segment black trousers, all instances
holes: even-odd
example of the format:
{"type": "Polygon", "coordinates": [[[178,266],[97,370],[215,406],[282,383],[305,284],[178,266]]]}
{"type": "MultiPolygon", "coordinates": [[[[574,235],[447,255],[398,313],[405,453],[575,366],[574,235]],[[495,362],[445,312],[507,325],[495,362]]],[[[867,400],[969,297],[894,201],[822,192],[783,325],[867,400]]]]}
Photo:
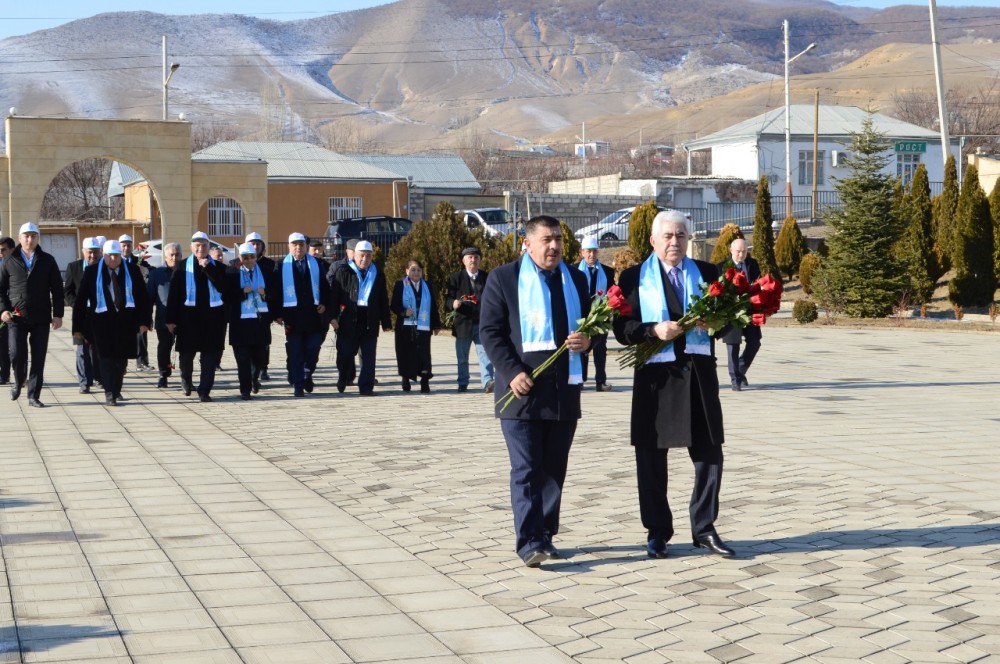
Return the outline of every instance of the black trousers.
{"type": "MultiPolygon", "coordinates": [[[[657,537],[669,540],[674,533],[673,520],[667,497],[668,477],[667,449],[635,446],[635,450],[641,520],[649,539],[657,537]]],[[[692,536],[696,538],[716,533],[714,523],[718,515],[723,463],[723,447],[715,445],[698,445],[686,448],[696,471],[689,510],[692,536]]]]}
{"type": "Polygon", "coordinates": [[[7,324],[9,358],[14,375],[15,384],[20,385],[27,381],[27,397],[39,399],[44,379],[44,372],[50,328],[50,322],[28,324],[22,321],[7,324]],[[31,358],[30,373],[28,366],[29,349],[31,358]]]}
{"type": "Polygon", "coordinates": [[[562,489],[567,469],[569,453],[578,421],[558,421],[501,419],[500,423],[510,457],[510,486],[516,538],[515,550],[522,558],[529,552],[549,542],[558,533],[562,489]]]}
{"type": "Polygon", "coordinates": [[[259,377],[267,358],[267,345],[233,345],[233,352],[236,360],[240,394],[251,394],[253,384],[259,381],[259,377]]]}
{"type": "MultiPolygon", "coordinates": [[[[197,393],[201,396],[208,396],[214,385],[215,374],[221,360],[222,350],[218,351],[200,351],[200,372],[199,383],[196,387],[197,393]]],[[[193,384],[193,365],[195,352],[180,352],[179,357],[179,365],[182,382],[186,384],[193,384]]]]}
{"type": "Polygon", "coordinates": [[[364,393],[372,392],[375,384],[376,352],[378,336],[372,334],[362,333],[353,335],[343,334],[338,334],[336,339],[338,378],[338,387],[349,385],[357,376],[359,392],[364,393]],[[358,371],[355,358],[360,351],[361,356],[360,377],[358,371]]]}
{"type": "Polygon", "coordinates": [[[148,366],[149,364],[148,344],[147,333],[145,332],[139,332],[137,335],[137,366],[148,366]]]}
{"type": "Polygon", "coordinates": [[[741,344],[727,344],[727,353],[728,369],[731,381],[743,380],[761,346],[762,333],[759,327],[751,325],[742,330],[742,336],[745,341],[745,346],[741,356],[740,351],[741,344]]]}
{"type": "Polygon", "coordinates": [[[168,377],[172,374],[171,367],[171,354],[175,341],[175,336],[165,327],[156,327],[157,341],[157,368],[161,377],[168,377]]]}
{"type": "Polygon", "coordinates": [[[582,370],[584,383],[588,378],[588,372],[590,355],[593,355],[595,374],[595,384],[607,384],[606,366],[608,334],[591,336],[591,347],[589,353],[584,353],[581,358],[582,362],[582,370]]]}
{"type": "Polygon", "coordinates": [[[9,382],[10,378],[12,364],[9,351],[9,341],[8,326],[4,326],[0,331],[0,358],[0,383],[4,383],[9,382]]]}
{"type": "Polygon", "coordinates": [[[99,361],[101,373],[103,380],[104,389],[106,397],[120,397],[123,385],[123,381],[127,366],[128,360],[125,358],[107,357],[100,356],[99,361]]]}

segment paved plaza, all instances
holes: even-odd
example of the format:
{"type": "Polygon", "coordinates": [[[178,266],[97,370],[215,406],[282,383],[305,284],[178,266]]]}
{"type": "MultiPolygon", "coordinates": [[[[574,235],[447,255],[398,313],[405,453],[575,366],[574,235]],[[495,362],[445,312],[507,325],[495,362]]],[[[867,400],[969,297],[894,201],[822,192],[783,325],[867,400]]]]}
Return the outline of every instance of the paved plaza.
{"type": "Polygon", "coordinates": [[[587,392],[571,458],[557,545],[566,557],[527,570],[514,553],[506,451],[489,397],[479,392],[456,393],[451,337],[433,339],[436,375],[430,395],[400,392],[389,334],[379,341],[379,399],[336,393],[331,336],[322,350],[316,394],[292,400],[277,343],[271,381],[255,401],[239,401],[232,355],[227,353],[212,404],[155,387],[156,374],[128,373],[121,409],[103,407],[103,394],[78,395],[69,333],[52,334],[43,411],[0,395],[0,573],[0,661],[49,662],[502,663],[817,662],[825,663],[1000,662],[1000,334],[924,330],[768,327],[746,392],[731,392],[722,366],[727,442],[719,533],[739,554],[731,561],[705,554],[690,545],[686,507],[693,476],[686,453],[671,453],[671,494],[677,532],[666,560],[648,560],[638,513],[632,450],[628,444],[629,380],[609,361],[611,393],[587,392]]]}

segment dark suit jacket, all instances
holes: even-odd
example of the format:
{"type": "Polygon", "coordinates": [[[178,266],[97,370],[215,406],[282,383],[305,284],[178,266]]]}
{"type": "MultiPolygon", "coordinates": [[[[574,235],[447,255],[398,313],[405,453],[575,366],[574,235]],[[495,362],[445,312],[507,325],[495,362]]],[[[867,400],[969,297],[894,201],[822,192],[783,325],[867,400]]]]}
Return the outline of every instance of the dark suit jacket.
{"type": "MultiPolygon", "coordinates": [[[[751,323],[742,329],[734,327],[727,332],[722,338],[723,342],[729,344],[741,344],[744,336],[751,338],[755,338],[759,340],[762,336],[760,327],[751,323]]],[[[748,278],[751,283],[758,279],[761,275],[759,263],[754,259],[748,256],[745,261],[748,278]]],[[[724,271],[730,267],[736,267],[731,256],[719,264],[720,271],[724,271]]]]}
{"type": "MultiPolygon", "coordinates": [[[[674,340],[676,361],[646,365],[635,369],[631,419],[631,444],[637,446],[665,448],[712,444],[721,445],[725,441],[713,341],[712,356],[690,355],[684,352],[685,340],[682,335],[674,340]]],[[[613,324],[616,339],[625,346],[645,341],[651,323],[643,323],[638,287],[641,264],[623,271],[619,285],[632,308],[631,314],[616,317],[613,324]]],[[[680,302],[664,273],[662,278],[671,320],[679,320],[683,314],[680,302]]],[[[710,283],[719,277],[718,267],[710,263],[695,260],[705,283],[710,283]]]]}
{"type": "Polygon", "coordinates": [[[147,281],[147,291],[154,309],[154,324],[157,329],[165,328],[166,316],[171,279],[174,269],[164,265],[154,269],[149,273],[147,281]]]}
{"type": "Polygon", "coordinates": [[[18,245],[4,260],[0,269],[0,312],[20,309],[22,317],[22,322],[29,325],[51,322],[52,318],[63,318],[65,305],[62,276],[59,268],[53,256],[43,251],[40,247],[36,248],[33,264],[30,275],[18,245]]]}
{"type": "Polygon", "coordinates": [[[85,268],[87,267],[86,260],[81,259],[73,261],[66,266],[64,284],[64,297],[65,305],[71,308],[74,306],[81,284],[85,268]]]}
{"type": "Polygon", "coordinates": [[[225,274],[227,267],[217,260],[203,269],[196,260],[193,267],[195,286],[195,306],[185,306],[187,291],[186,257],[177,263],[176,268],[171,275],[171,281],[169,289],[166,324],[175,324],[176,344],[178,352],[188,353],[203,352],[218,352],[224,349],[226,338],[227,313],[225,304],[217,307],[210,307],[209,280],[224,297],[226,286],[225,274]]]}
{"type": "Polygon", "coordinates": [[[482,299],[489,273],[484,270],[480,270],[474,283],[464,268],[449,277],[446,290],[445,311],[455,311],[455,317],[452,334],[457,337],[471,337],[473,333],[473,326],[480,321],[482,299]],[[478,304],[463,300],[458,310],[453,310],[453,301],[462,299],[463,295],[469,296],[473,295],[478,299],[478,304]]]}
{"type": "MultiPolygon", "coordinates": [[[[509,389],[511,381],[521,372],[531,372],[548,358],[553,351],[522,352],[518,291],[518,276],[521,263],[519,259],[494,270],[487,281],[481,302],[480,323],[480,338],[495,369],[495,401],[499,400],[509,389]]],[[[568,352],[564,354],[534,381],[534,386],[527,396],[514,402],[502,413],[497,412],[497,417],[504,419],[572,421],[581,418],[580,399],[581,385],[568,385],[569,367],[568,352]]],[[[570,267],[569,272],[579,293],[582,317],[588,313],[590,301],[586,293],[586,280],[582,273],[570,267]]],[[[555,339],[557,347],[565,341],[564,337],[555,339]]]]}
{"type": "Polygon", "coordinates": [[[378,336],[380,327],[385,330],[391,329],[392,323],[387,287],[383,270],[378,270],[368,303],[367,316],[364,320],[358,320],[358,309],[357,302],[359,286],[358,278],[351,266],[345,263],[338,268],[334,276],[331,297],[333,316],[338,317],[339,325],[337,335],[366,335],[378,336]]]}
{"type": "MultiPolygon", "coordinates": [[[[615,278],[616,274],[614,269],[600,262],[599,266],[604,272],[606,276],[608,288],[615,284],[615,278]]],[[[584,274],[586,283],[588,276],[583,270],[579,270],[584,274]]],[[[579,263],[572,265],[578,269],[579,269],[579,263]]],[[[596,296],[596,288],[594,293],[596,296]]]]}
{"type": "MultiPolygon", "coordinates": [[[[323,332],[329,320],[328,315],[317,313],[317,307],[314,303],[311,279],[311,274],[308,269],[301,273],[293,265],[291,273],[296,296],[296,304],[293,308],[283,306],[284,290],[288,285],[284,282],[283,261],[275,264],[273,283],[268,289],[269,293],[268,305],[273,319],[282,319],[283,324],[293,333],[306,333],[323,332]]],[[[319,303],[330,309],[331,292],[322,270],[323,264],[317,260],[317,266],[320,271],[319,278],[319,303]]]]}
{"type": "Polygon", "coordinates": [[[125,307],[123,302],[117,311],[113,305],[112,290],[112,276],[107,267],[97,263],[86,268],[73,310],[73,321],[72,332],[87,335],[88,327],[100,357],[124,359],[137,357],[136,336],[141,325],[151,326],[151,305],[145,283],[138,265],[123,262],[117,279],[124,298],[126,289],[125,268],[131,276],[134,308],[125,307]],[[101,268],[105,274],[100,277],[108,310],[96,313],[97,301],[98,275],[101,268]]]}

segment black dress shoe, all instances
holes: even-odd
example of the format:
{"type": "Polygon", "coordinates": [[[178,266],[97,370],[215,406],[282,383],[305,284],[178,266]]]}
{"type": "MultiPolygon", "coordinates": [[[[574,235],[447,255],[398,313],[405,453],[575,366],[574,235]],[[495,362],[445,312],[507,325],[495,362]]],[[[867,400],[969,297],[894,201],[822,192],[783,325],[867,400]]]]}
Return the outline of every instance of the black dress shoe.
{"type": "Polygon", "coordinates": [[[160,388],[164,388],[168,387],[168,381],[166,377],[161,376],[158,381],[157,383],[157,387],[160,388]]]}
{"type": "Polygon", "coordinates": [[[595,387],[595,391],[600,392],[608,392],[612,391],[613,387],[610,383],[597,383],[595,387]]]}
{"type": "Polygon", "coordinates": [[[466,385],[459,385],[457,389],[458,392],[467,392],[468,390],[468,386],[466,385]]]}
{"type": "Polygon", "coordinates": [[[294,391],[294,397],[299,398],[303,397],[305,396],[305,392],[303,388],[295,388],[294,391]]]}
{"type": "Polygon", "coordinates": [[[255,394],[259,393],[259,392],[261,388],[261,384],[259,380],[258,381],[254,381],[252,385],[252,393],[255,394]]]}
{"type": "Polygon", "coordinates": [[[183,392],[185,396],[190,396],[193,390],[193,384],[186,381],[182,381],[182,386],[183,392]]]}
{"type": "Polygon", "coordinates": [[[410,380],[407,378],[403,377],[402,380],[402,390],[405,392],[409,392],[411,391],[411,387],[410,380]]]}
{"type": "Polygon", "coordinates": [[[311,393],[314,391],[314,383],[311,376],[304,379],[303,384],[304,389],[306,392],[311,393]]]}
{"type": "Polygon", "coordinates": [[[749,387],[749,383],[745,377],[744,377],[740,379],[741,388],[742,387],[749,387]]]}
{"type": "Polygon", "coordinates": [[[200,394],[199,397],[199,401],[205,403],[212,402],[213,400],[211,396],[207,394],[200,394]]]}
{"type": "Polygon", "coordinates": [[[557,548],[550,542],[549,542],[541,547],[542,552],[546,554],[549,558],[554,559],[560,559],[561,555],[557,548]]]}
{"type": "Polygon", "coordinates": [[[664,559],[668,557],[668,546],[666,540],[662,538],[655,538],[648,540],[646,548],[648,558],[660,559],[664,559]]]}
{"type": "Polygon", "coordinates": [[[10,392],[11,396],[11,400],[17,400],[21,392],[21,386],[15,380],[15,383],[11,385],[10,392]]]}
{"type": "Polygon", "coordinates": [[[494,390],[495,382],[493,379],[489,379],[484,388],[484,393],[492,394],[494,390]]]}
{"type": "Polygon", "coordinates": [[[429,383],[427,378],[421,379],[420,390],[421,393],[429,393],[430,391],[429,383]]]}
{"type": "Polygon", "coordinates": [[[79,393],[82,394],[89,394],[91,389],[87,386],[81,386],[79,389],[79,393]]]}
{"type": "Polygon", "coordinates": [[[105,405],[111,407],[115,407],[118,405],[116,400],[114,396],[106,396],[105,405]]]}
{"type": "Polygon", "coordinates": [[[734,380],[731,384],[731,389],[734,391],[741,391],[741,386],[739,381],[738,380],[734,380]]]}
{"type": "Polygon", "coordinates": [[[696,538],[693,542],[694,546],[698,548],[706,548],[712,553],[727,558],[732,558],[736,556],[735,551],[726,545],[717,534],[711,534],[696,538]]]}
{"type": "Polygon", "coordinates": [[[266,370],[261,372],[260,376],[260,380],[263,381],[269,381],[271,380],[269,375],[267,371],[266,370]]]}
{"type": "Polygon", "coordinates": [[[538,568],[542,562],[549,559],[549,555],[540,546],[540,548],[529,551],[522,558],[525,565],[530,568],[538,568]]]}
{"type": "Polygon", "coordinates": [[[46,405],[39,400],[35,398],[29,398],[28,401],[29,406],[37,408],[44,408],[46,405]]]}
{"type": "Polygon", "coordinates": [[[346,384],[338,381],[337,385],[337,389],[338,393],[342,393],[344,392],[346,388],[346,384]]]}
{"type": "Polygon", "coordinates": [[[242,400],[247,401],[251,400],[251,395],[248,393],[241,393],[240,397],[241,399],[242,400]]]}

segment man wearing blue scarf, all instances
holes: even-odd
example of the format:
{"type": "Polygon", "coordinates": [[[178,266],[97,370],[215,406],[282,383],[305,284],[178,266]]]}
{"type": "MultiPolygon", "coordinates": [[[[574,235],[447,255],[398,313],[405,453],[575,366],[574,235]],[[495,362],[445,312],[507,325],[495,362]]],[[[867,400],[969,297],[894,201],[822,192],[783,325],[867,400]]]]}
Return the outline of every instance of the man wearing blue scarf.
{"type": "Polygon", "coordinates": [[[693,545],[727,558],[736,555],[718,536],[713,524],[718,516],[723,460],[724,433],[713,339],[699,326],[685,333],[677,324],[697,294],[720,276],[716,265],[686,257],[691,232],[684,214],[673,209],[656,214],[649,239],[654,251],[645,262],[622,272],[619,285],[633,312],[614,318],[615,339],[626,346],[653,339],[672,342],[635,371],[631,418],[631,443],[635,451],[641,521],[647,532],[647,555],[652,558],[667,558],[667,544],[675,531],[667,496],[667,453],[670,448],[686,448],[696,471],[689,511],[693,545]]]}
{"type": "Polygon", "coordinates": [[[333,303],[333,319],[330,324],[337,334],[338,392],[344,392],[346,386],[354,381],[357,371],[354,357],[361,351],[361,371],[357,381],[359,392],[362,396],[374,396],[376,350],[379,330],[390,331],[392,322],[385,276],[372,262],[373,246],[369,241],[361,241],[356,245],[353,259],[340,267],[334,276],[331,298],[333,303]]]}
{"type": "Polygon", "coordinates": [[[479,333],[495,369],[497,401],[510,389],[518,397],[506,410],[497,413],[510,457],[510,485],[516,537],[515,550],[527,567],[538,567],[543,561],[560,556],[551,539],[558,533],[561,496],[570,449],[581,412],[580,403],[582,376],[580,354],[587,351],[591,339],[575,330],[579,319],[590,311],[584,274],[563,264],[563,237],[558,219],[543,215],[527,221],[524,256],[491,272],[482,297],[479,333]],[[533,381],[530,374],[565,342],[569,351],[533,381]]]}
{"type": "Polygon", "coordinates": [[[194,390],[193,379],[194,355],[200,353],[200,374],[197,393],[201,402],[212,402],[210,394],[225,345],[227,317],[222,295],[225,290],[226,266],[209,257],[209,239],[206,233],[198,231],[191,238],[191,255],[179,264],[171,276],[167,305],[166,327],[175,337],[183,392],[187,397],[194,390]]]}
{"type": "Polygon", "coordinates": [[[117,406],[122,399],[122,386],[128,360],[136,357],[138,349],[135,340],[138,333],[149,330],[152,325],[152,307],[141,271],[137,265],[123,261],[121,244],[115,240],[108,240],[103,247],[103,256],[100,261],[86,268],[73,309],[73,337],[81,343],[87,327],[92,335],[99,359],[107,406],[117,406]]]}
{"type": "MultiPolygon", "coordinates": [[[[581,260],[576,267],[583,273],[587,280],[588,288],[588,297],[592,300],[598,293],[606,294],[609,288],[615,284],[615,273],[614,269],[602,264],[599,259],[599,247],[597,237],[589,236],[583,239],[581,247],[581,260]]],[[[595,374],[595,389],[599,392],[611,391],[612,387],[607,381],[606,369],[607,347],[608,334],[601,334],[591,337],[591,353],[582,355],[583,373],[583,381],[587,381],[589,356],[593,355],[595,374]]]]}
{"type": "Polygon", "coordinates": [[[323,339],[323,327],[326,323],[325,313],[329,304],[330,294],[328,285],[320,271],[320,265],[314,257],[307,255],[306,238],[302,233],[291,233],[288,239],[289,252],[282,261],[276,265],[273,290],[269,306],[277,323],[284,326],[288,359],[289,381],[292,385],[294,396],[300,398],[313,391],[314,387],[313,375],[317,367],[319,352],[323,339]]]}
{"type": "MultiPolygon", "coordinates": [[[[80,394],[88,393],[95,382],[103,383],[100,372],[100,360],[92,334],[88,326],[84,324],[82,336],[74,339],[76,354],[76,369],[80,394]]],[[[64,298],[67,307],[74,308],[78,294],[81,288],[85,270],[88,266],[97,264],[101,258],[103,248],[94,237],[88,237],[83,240],[82,247],[83,259],[73,261],[65,267],[64,298]]],[[[77,322],[74,316],[73,327],[77,329],[77,322]]]]}

